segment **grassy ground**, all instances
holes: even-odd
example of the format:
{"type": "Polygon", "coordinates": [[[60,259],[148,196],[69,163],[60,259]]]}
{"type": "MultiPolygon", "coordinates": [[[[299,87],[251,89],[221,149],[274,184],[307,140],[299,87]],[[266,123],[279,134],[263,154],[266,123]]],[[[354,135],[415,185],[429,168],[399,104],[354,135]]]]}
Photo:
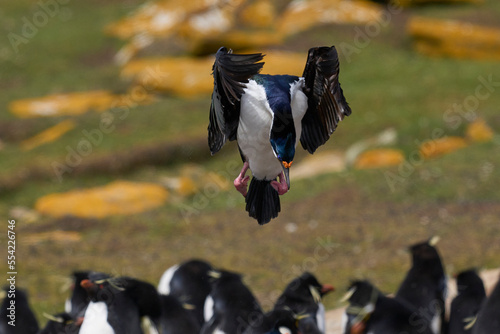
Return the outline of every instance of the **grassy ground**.
{"type": "MultiPolygon", "coordinates": [[[[233,191],[214,194],[203,192],[180,203],[170,203],[156,210],[136,215],[95,220],[42,218],[34,223],[17,222],[18,286],[29,289],[36,312],[60,312],[65,295],[59,291],[63,278],[73,270],[87,268],[138,277],[155,283],[168,266],[191,257],[205,258],[216,265],[245,273],[248,283],[267,308],[290,279],[305,270],[313,271],[323,281],[344,289],[351,277],[368,277],[386,291],[394,291],[408,267],[409,259],[404,250],[406,246],[435,234],[443,238],[439,246],[449,273],[472,266],[495,267],[500,264],[499,185],[500,141],[474,145],[439,159],[424,162],[410,158],[420,142],[434,138],[436,131],[448,135],[463,135],[467,118],[452,109],[454,104],[463,105],[486,77],[500,83],[500,71],[497,63],[467,60],[433,59],[415,53],[403,29],[408,17],[414,14],[478,22],[481,17],[489,26],[500,22],[500,5],[494,0],[486,0],[483,5],[427,6],[410,9],[391,16],[390,23],[363,45],[356,44],[360,32],[353,26],[322,26],[290,38],[282,48],[304,52],[313,45],[337,45],[341,56],[341,83],[354,114],[342,123],[325,149],[341,149],[390,127],[397,129],[399,139],[395,147],[402,149],[409,158],[405,164],[389,169],[366,171],[351,170],[314,179],[294,181],[292,172],[292,192],[282,197],[282,212],[279,218],[262,228],[245,215],[243,198],[233,191]],[[81,232],[84,238],[80,242],[23,244],[23,236],[56,229],[81,232]]],[[[0,152],[0,180],[15,178],[34,166],[49,169],[52,161],[65,161],[67,146],[74,147],[82,137],[82,131],[95,128],[101,116],[91,113],[76,117],[77,128],[63,136],[60,141],[25,152],[20,151],[18,142],[64,119],[18,120],[6,111],[8,103],[15,99],[79,90],[106,89],[123,92],[128,86],[118,78],[119,69],[111,60],[121,43],[102,34],[103,27],[136,7],[141,1],[130,0],[123,2],[68,2],[63,16],[55,16],[15,53],[6,38],[0,39],[0,128],[20,127],[11,137],[1,137],[5,146],[0,152]]],[[[106,156],[153,143],[205,136],[208,117],[209,96],[187,100],[161,95],[157,103],[135,108],[102,142],[87,159],[106,156]]],[[[32,207],[37,198],[49,193],[105,184],[118,178],[156,182],[161,176],[176,174],[181,165],[147,166],[121,175],[98,173],[64,177],[60,183],[51,175],[27,181],[12,189],[0,193],[0,217],[6,222],[14,205],[32,207]]],[[[35,1],[11,1],[1,5],[0,26],[4,35],[22,30],[22,17],[31,17],[38,9],[35,1]]],[[[204,168],[234,178],[238,172],[227,165],[240,163],[234,144],[228,145],[215,157],[203,162],[204,168]]],[[[474,113],[483,118],[496,132],[500,127],[499,109],[500,95],[496,91],[481,101],[474,113]]],[[[326,299],[327,307],[335,306],[341,291],[326,299]]]]}

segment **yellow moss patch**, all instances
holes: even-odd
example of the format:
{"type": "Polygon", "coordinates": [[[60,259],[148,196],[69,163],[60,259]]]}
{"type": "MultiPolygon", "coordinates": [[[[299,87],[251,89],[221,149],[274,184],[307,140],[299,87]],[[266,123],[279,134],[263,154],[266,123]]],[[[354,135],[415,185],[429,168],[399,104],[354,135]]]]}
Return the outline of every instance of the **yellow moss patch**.
{"type": "Polygon", "coordinates": [[[199,94],[209,94],[213,89],[213,80],[211,76],[211,69],[213,64],[214,58],[210,57],[199,59],[184,57],[174,57],[170,58],[146,59],[132,61],[125,65],[122,70],[121,75],[126,78],[131,78],[140,84],[161,91],[166,91],[184,97],[190,97],[199,94]]]}
{"type": "Polygon", "coordinates": [[[35,204],[35,209],[42,214],[56,217],[60,217],[69,215],[88,218],[101,218],[112,215],[139,213],[162,205],[168,199],[168,191],[162,187],[158,185],[150,183],[139,183],[123,181],[116,181],[105,186],[87,189],[70,191],[65,193],[58,193],[45,196],[37,200],[35,204]]]}
{"type": "Polygon", "coordinates": [[[468,125],[466,131],[466,135],[469,140],[475,142],[487,142],[493,140],[494,133],[492,129],[486,123],[483,119],[478,119],[468,125]]]}
{"type": "Polygon", "coordinates": [[[21,118],[25,118],[45,116],[76,115],[82,114],[91,109],[102,111],[108,108],[116,97],[110,91],[104,90],[97,90],[99,91],[80,92],[64,94],[51,95],[38,98],[32,98],[13,101],[9,104],[9,108],[10,112],[21,118]]]}
{"type": "Polygon", "coordinates": [[[207,1],[203,0],[180,1],[174,0],[165,0],[161,1],[152,1],[145,4],[125,18],[109,25],[105,29],[105,33],[125,39],[141,34],[145,34],[153,36],[167,36],[178,28],[178,25],[186,20],[194,13],[202,13],[208,10],[220,1],[214,0],[207,1]]]}
{"type": "Polygon", "coordinates": [[[336,0],[312,0],[308,1],[300,0],[291,2],[277,23],[277,29],[284,34],[291,34],[303,31],[319,24],[332,23],[360,23],[375,22],[380,19],[382,13],[382,9],[379,5],[366,1],[336,0]]]}
{"type": "Polygon", "coordinates": [[[399,150],[395,149],[373,149],[364,152],[360,154],[355,162],[354,167],[358,169],[367,169],[398,165],[405,160],[403,153],[399,150]]]}
{"type": "Polygon", "coordinates": [[[431,56],[443,56],[457,58],[466,58],[492,60],[500,60],[500,29],[479,26],[468,23],[449,20],[443,20],[420,17],[415,17],[410,20],[408,26],[408,31],[415,40],[414,46],[418,52],[431,56]]]}
{"type": "MultiPolygon", "coordinates": [[[[213,89],[213,79],[210,72],[215,58],[212,56],[202,58],[180,57],[174,57],[150,59],[141,59],[132,61],[126,64],[122,69],[121,74],[123,78],[135,80],[140,85],[161,91],[165,91],[178,96],[187,97],[203,94],[210,94],[213,89]]],[[[301,75],[305,66],[307,55],[302,53],[274,52],[266,52],[265,63],[262,73],[273,74],[282,74],[301,75]]]]}
{"type": "Polygon", "coordinates": [[[301,76],[304,70],[307,58],[307,53],[279,52],[281,51],[271,51],[263,53],[266,55],[264,59],[265,64],[261,72],[261,73],[266,74],[285,74],[301,76]]]}
{"type": "Polygon", "coordinates": [[[134,86],[127,94],[121,95],[117,95],[106,90],[102,90],[83,92],[78,92],[63,94],[50,95],[38,98],[32,98],[12,101],[9,105],[10,112],[21,118],[45,117],[49,117],[65,115],[78,115],[93,110],[98,112],[102,112],[114,107],[125,106],[133,106],[140,104],[150,103],[152,98],[143,87],[139,93],[134,86]]]}
{"type": "Polygon", "coordinates": [[[23,236],[21,243],[30,245],[37,244],[43,242],[76,242],[81,241],[82,237],[81,233],[72,231],[64,231],[56,230],[56,231],[37,233],[30,234],[23,236]]]}
{"type": "Polygon", "coordinates": [[[276,17],[276,11],[274,6],[272,2],[268,0],[257,0],[252,3],[245,8],[243,10],[240,15],[241,21],[244,25],[256,28],[263,28],[272,26],[274,24],[276,17]]]}
{"type": "Polygon", "coordinates": [[[339,151],[325,151],[323,152],[318,152],[313,155],[308,156],[290,168],[290,175],[292,180],[303,179],[325,174],[343,171],[346,166],[345,155],[339,151]]]}
{"type": "Polygon", "coordinates": [[[56,140],[62,136],[62,135],[71,130],[76,126],[75,122],[71,120],[65,120],[53,126],[32,137],[22,141],[20,144],[22,150],[30,150],[41,145],[52,142],[56,140]]]}
{"type": "Polygon", "coordinates": [[[451,136],[449,137],[445,137],[434,140],[430,140],[425,142],[421,145],[419,150],[421,155],[425,158],[428,159],[444,155],[450,153],[459,149],[467,146],[467,142],[464,138],[451,136]]]}

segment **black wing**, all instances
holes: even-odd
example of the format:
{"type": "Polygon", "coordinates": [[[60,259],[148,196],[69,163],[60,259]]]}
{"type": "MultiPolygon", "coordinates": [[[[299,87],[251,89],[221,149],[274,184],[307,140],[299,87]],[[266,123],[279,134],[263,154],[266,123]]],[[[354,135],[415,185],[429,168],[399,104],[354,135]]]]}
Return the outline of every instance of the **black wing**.
{"type": "Polygon", "coordinates": [[[317,148],[325,143],[336,128],[338,123],[346,116],[351,115],[351,110],[344,96],[338,80],[339,68],[338,54],[334,46],[330,47],[318,47],[310,49],[303,75],[305,79],[305,85],[304,92],[308,98],[308,108],[302,120],[302,132],[300,140],[303,148],[312,154],[317,148]]]}
{"type": "Polygon", "coordinates": [[[250,77],[258,73],[262,68],[264,63],[260,62],[263,58],[262,53],[250,54],[232,54],[232,50],[228,51],[225,47],[221,47],[216,54],[215,62],[213,66],[214,88],[210,110],[210,117],[208,131],[208,140],[211,153],[214,154],[219,151],[227,140],[235,140],[239,121],[240,105],[240,99],[244,89],[250,77]]]}

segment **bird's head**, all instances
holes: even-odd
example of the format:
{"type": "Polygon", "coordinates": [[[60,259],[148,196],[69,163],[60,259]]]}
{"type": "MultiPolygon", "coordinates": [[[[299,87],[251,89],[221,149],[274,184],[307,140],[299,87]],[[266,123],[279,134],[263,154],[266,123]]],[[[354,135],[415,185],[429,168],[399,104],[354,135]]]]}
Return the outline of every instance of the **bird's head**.
{"type": "Polygon", "coordinates": [[[289,170],[292,164],[295,155],[296,139],[296,135],[293,120],[290,113],[290,115],[280,115],[283,117],[275,117],[271,131],[270,138],[270,142],[275,156],[280,163],[287,182],[288,189],[290,189],[289,170]]]}

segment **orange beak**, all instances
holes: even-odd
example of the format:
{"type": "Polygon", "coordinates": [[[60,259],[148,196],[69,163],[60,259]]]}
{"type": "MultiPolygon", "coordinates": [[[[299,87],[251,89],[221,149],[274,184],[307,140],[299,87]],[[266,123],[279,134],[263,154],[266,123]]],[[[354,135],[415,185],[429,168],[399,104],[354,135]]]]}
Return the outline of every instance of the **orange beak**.
{"type": "Polygon", "coordinates": [[[282,165],[283,173],[285,177],[288,190],[289,188],[290,190],[289,170],[290,166],[292,165],[293,161],[292,161],[289,163],[285,161],[282,161],[282,165]]]}
{"type": "Polygon", "coordinates": [[[80,286],[84,288],[85,289],[89,289],[93,287],[94,285],[95,284],[90,281],[91,280],[85,279],[80,282],[80,286]]]}
{"type": "Polygon", "coordinates": [[[322,285],[321,292],[322,294],[326,294],[327,293],[335,290],[335,288],[331,285],[327,284],[323,284],[325,285],[322,285]]]}

